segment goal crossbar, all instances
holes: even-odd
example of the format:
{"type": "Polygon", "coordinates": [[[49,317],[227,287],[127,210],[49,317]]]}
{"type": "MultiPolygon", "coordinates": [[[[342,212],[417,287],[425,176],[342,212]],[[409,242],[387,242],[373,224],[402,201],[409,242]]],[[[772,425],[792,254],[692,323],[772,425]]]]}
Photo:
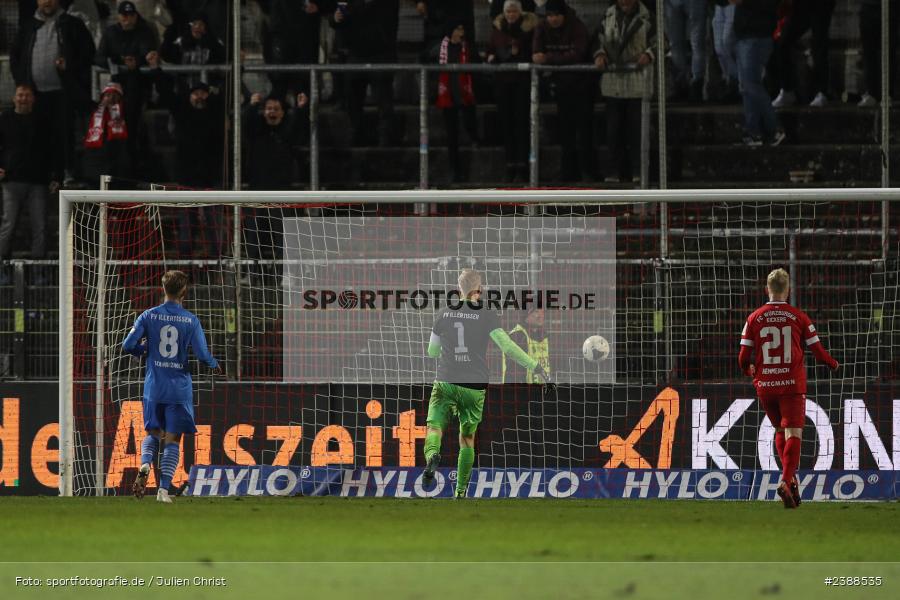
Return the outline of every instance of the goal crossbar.
{"type": "Polygon", "coordinates": [[[888,201],[900,199],[900,188],[812,188],[800,189],[781,188],[777,189],[688,189],[666,190],[611,190],[563,189],[555,190],[513,189],[505,190],[491,189],[477,190],[323,191],[166,191],[163,195],[158,191],[92,191],[66,190],[59,192],[62,207],[71,203],[131,203],[154,204],[188,203],[209,204],[254,204],[355,203],[404,204],[420,202],[474,204],[510,203],[515,204],[623,203],[658,202],[667,203],[730,202],[867,201],[888,201]]]}

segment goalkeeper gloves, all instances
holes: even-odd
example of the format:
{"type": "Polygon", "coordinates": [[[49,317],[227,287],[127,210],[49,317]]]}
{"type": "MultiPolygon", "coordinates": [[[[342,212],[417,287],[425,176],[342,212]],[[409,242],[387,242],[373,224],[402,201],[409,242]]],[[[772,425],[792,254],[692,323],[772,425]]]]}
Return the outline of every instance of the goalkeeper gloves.
{"type": "Polygon", "coordinates": [[[556,386],[550,374],[544,369],[542,365],[538,364],[533,371],[534,376],[540,378],[543,382],[543,390],[544,396],[555,391],[556,386]]]}

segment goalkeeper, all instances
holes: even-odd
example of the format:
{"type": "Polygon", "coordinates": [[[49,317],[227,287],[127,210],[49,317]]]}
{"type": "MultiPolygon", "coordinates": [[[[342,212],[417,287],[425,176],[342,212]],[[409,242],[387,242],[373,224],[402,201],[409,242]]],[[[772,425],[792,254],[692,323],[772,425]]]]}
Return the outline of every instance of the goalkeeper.
{"type": "Polygon", "coordinates": [[[460,426],[459,439],[460,447],[458,463],[455,498],[465,498],[474,460],[474,436],[482,417],[489,372],[486,356],[488,340],[493,340],[502,351],[523,367],[531,371],[547,385],[553,383],[543,367],[513,342],[501,326],[498,315],[480,303],[482,279],[479,273],[471,269],[463,269],[458,278],[459,291],[465,299],[459,308],[448,307],[440,310],[435,321],[428,347],[428,356],[438,359],[437,373],[429,403],[424,451],[426,463],[423,482],[430,486],[439,463],[442,434],[447,428],[451,414],[458,416],[460,426]]]}

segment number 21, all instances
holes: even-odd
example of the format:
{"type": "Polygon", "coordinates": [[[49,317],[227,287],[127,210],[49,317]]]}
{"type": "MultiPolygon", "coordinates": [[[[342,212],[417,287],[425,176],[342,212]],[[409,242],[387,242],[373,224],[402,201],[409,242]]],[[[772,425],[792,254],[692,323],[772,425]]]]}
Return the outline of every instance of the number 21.
{"type": "Polygon", "coordinates": [[[776,356],[770,356],[769,351],[778,349],[783,344],[783,362],[787,364],[791,363],[792,355],[791,330],[791,326],[784,326],[780,330],[776,327],[766,327],[761,330],[760,335],[762,339],[772,337],[771,341],[766,341],[762,346],[763,364],[782,364],[782,357],[776,356]]]}

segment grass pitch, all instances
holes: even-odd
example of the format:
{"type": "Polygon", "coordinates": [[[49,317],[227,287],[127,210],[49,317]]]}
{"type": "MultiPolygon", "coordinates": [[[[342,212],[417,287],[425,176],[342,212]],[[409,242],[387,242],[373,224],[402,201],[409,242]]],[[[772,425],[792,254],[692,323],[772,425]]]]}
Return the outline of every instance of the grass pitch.
{"type": "Polygon", "coordinates": [[[693,501],[563,500],[422,500],[311,498],[178,498],[174,507],[130,498],[11,498],[0,499],[0,597],[9,597],[139,597],[137,588],[90,590],[66,586],[52,591],[11,584],[15,576],[32,572],[38,574],[135,573],[148,580],[173,573],[227,574],[232,580],[227,589],[160,582],[173,596],[223,598],[242,592],[304,591],[303,597],[431,598],[465,585],[473,597],[562,598],[603,597],[651,598],[708,597],[766,597],[867,598],[900,597],[900,503],[805,503],[796,511],[785,511],[778,503],[693,501]],[[824,577],[883,577],[880,587],[825,586],[824,577]],[[48,565],[76,561],[95,564],[48,565]]]}

